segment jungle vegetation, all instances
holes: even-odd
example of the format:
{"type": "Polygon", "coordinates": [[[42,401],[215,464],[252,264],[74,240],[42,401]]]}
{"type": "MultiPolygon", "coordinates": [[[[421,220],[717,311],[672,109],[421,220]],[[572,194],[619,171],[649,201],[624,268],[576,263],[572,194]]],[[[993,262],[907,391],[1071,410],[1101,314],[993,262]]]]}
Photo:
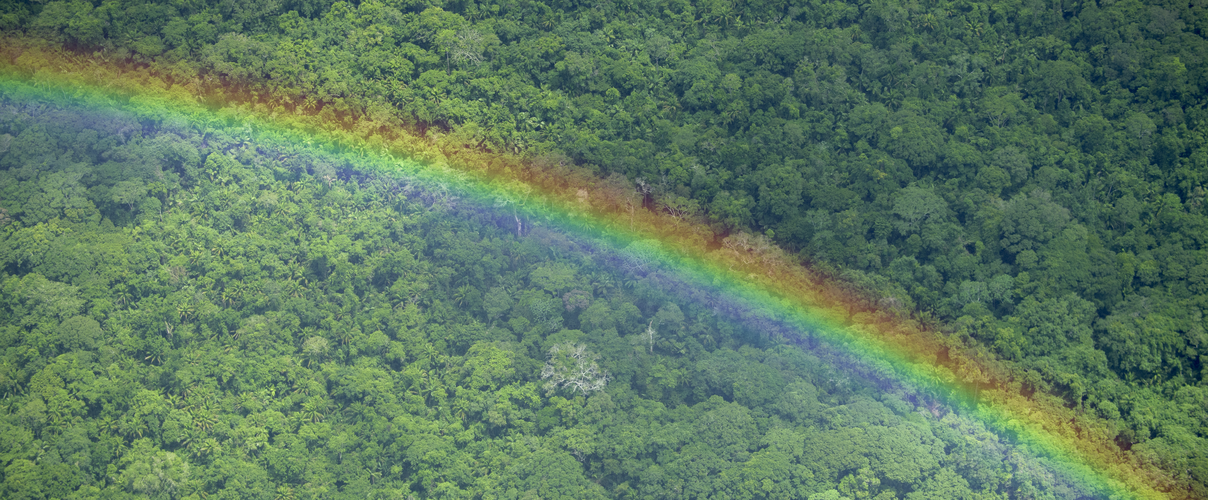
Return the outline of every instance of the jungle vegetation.
{"type": "MultiPolygon", "coordinates": [[[[153,68],[180,81],[197,80],[248,89],[269,113],[317,113],[336,123],[374,115],[438,143],[525,156],[535,163],[574,166],[601,176],[621,174],[659,210],[674,211],[711,225],[719,235],[745,230],[765,235],[815,269],[828,270],[875,295],[890,296],[921,318],[937,321],[953,340],[1006,366],[1026,390],[1054,394],[1070,409],[1111,421],[1121,450],[1170,472],[1172,493],[1208,496],[1208,342],[1203,311],[1208,305],[1208,190],[1208,100],[1208,6],[1202,2],[1017,2],[925,1],[610,2],[514,1],[221,2],[59,1],[28,3],[8,1],[0,15],[0,29],[50,41],[77,52],[153,68]]],[[[6,179],[4,201],[11,234],[57,217],[36,218],[25,208],[30,191],[6,179]]],[[[85,196],[114,228],[136,227],[143,211],[136,196],[119,215],[113,193],[85,196]]],[[[174,210],[153,180],[144,177],[142,195],[174,210]]],[[[24,280],[36,267],[11,256],[7,275],[24,280]]],[[[76,180],[85,192],[108,182],[90,173],[76,180]]],[[[14,370],[12,386],[25,388],[33,374],[14,370]]],[[[646,331],[637,319],[630,330],[617,326],[620,337],[646,331]]],[[[182,173],[179,192],[201,189],[182,173]]],[[[527,353],[536,364],[544,363],[545,347],[527,353]]],[[[607,488],[646,483],[618,477],[607,488]]],[[[473,284],[483,299],[496,283],[473,284]]],[[[638,309],[646,322],[662,305],[638,309]]],[[[195,144],[202,165],[213,151],[195,144]]],[[[478,319],[496,329],[500,315],[478,319]]],[[[895,496],[915,491],[893,483],[895,496]]],[[[78,286],[61,274],[46,278],[78,286]]],[[[892,484],[879,470],[870,476],[892,484]]]]}
{"type": "Polygon", "coordinates": [[[4,498],[649,498],[694,497],[844,499],[1061,498],[1105,492],[1058,473],[992,432],[905,388],[885,387],[840,368],[842,359],[768,335],[769,325],[731,319],[718,306],[679,295],[655,264],[632,257],[646,241],[622,252],[595,252],[535,219],[518,235],[513,212],[468,204],[449,192],[359,171],[347,159],[292,142],[251,141],[241,126],[209,130],[24,101],[4,101],[0,109],[0,180],[5,228],[0,275],[1,364],[0,451],[4,498]]]}

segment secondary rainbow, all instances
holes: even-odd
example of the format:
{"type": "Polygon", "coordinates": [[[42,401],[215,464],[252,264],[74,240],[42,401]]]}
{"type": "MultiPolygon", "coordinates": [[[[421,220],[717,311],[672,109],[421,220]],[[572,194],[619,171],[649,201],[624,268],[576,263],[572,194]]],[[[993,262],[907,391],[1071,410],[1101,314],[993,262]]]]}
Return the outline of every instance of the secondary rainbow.
{"type": "Polygon", "coordinates": [[[456,193],[462,200],[529,219],[540,219],[576,236],[582,244],[614,252],[620,260],[639,246],[672,286],[707,296],[733,315],[765,322],[793,341],[818,340],[850,361],[862,374],[901,385],[977,421],[1062,471],[1090,495],[1113,498],[1167,498],[1179,495],[1162,491],[1172,483],[1166,475],[1116,447],[1104,423],[1071,411],[1062,413],[1023,395],[1013,382],[996,377],[992,368],[968,354],[950,352],[938,335],[897,312],[869,305],[782,254],[760,237],[741,234],[718,240],[707,227],[647,209],[647,201],[613,189],[598,180],[581,174],[563,174],[542,170],[515,157],[464,150],[440,151],[423,140],[362,117],[336,127],[309,113],[277,113],[246,93],[190,82],[174,84],[149,69],[108,64],[7,40],[0,62],[0,96],[9,99],[52,102],[90,110],[119,109],[151,122],[182,121],[203,129],[209,124],[243,127],[250,139],[319,149],[340,157],[360,170],[406,177],[434,189],[456,193]]]}

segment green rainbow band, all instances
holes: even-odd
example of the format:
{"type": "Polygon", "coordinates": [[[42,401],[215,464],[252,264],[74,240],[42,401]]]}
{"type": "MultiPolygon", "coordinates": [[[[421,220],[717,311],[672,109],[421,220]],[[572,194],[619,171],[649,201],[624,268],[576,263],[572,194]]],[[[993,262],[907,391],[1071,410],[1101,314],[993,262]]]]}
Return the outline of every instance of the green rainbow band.
{"type": "MultiPolygon", "coordinates": [[[[1133,466],[1121,456],[1113,460],[1084,456],[1077,440],[1051,432],[1042,424],[1053,419],[1026,407],[1012,407],[1010,402],[986,402],[948,368],[923,357],[905,341],[894,343],[901,335],[892,321],[853,326],[843,312],[853,308],[838,299],[825,300],[842,294],[830,292],[801,297],[801,285],[790,277],[749,272],[759,266],[742,267],[742,261],[721,259],[694,240],[634,229],[624,229],[624,214],[602,213],[564,193],[544,192],[509,176],[454,169],[443,161],[427,161],[397,156],[384,141],[362,140],[347,132],[304,131],[279,118],[261,116],[246,108],[209,110],[194,96],[178,87],[145,87],[131,94],[56,79],[54,71],[29,76],[11,71],[0,76],[0,97],[27,102],[48,101],[71,107],[95,110],[120,110],[152,123],[184,122],[203,130],[218,124],[243,127],[249,139],[327,152],[362,170],[404,178],[433,190],[455,193],[459,201],[542,221],[574,235],[580,243],[622,261],[639,241],[658,240],[660,249],[647,248],[646,257],[657,264],[650,270],[665,278],[665,285],[686,295],[704,294],[738,317],[767,322],[796,343],[819,339],[833,352],[848,359],[858,373],[892,382],[956,409],[1035,455],[1086,489],[1086,494],[1114,498],[1159,498],[1164,496],[1141,478],[1129,474],[1133,466]]],[[[759,254],[740,245],[736,258],[759,254]]]]}

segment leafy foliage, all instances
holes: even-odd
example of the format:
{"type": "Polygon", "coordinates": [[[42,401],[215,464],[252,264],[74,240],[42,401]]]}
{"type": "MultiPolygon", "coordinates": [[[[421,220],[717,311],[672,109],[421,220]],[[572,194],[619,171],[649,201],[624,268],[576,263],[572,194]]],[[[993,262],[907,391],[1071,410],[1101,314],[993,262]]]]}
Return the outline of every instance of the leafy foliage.
{"type": "MultiPolygon", "coordinates": [[[[868,296],[883,297],[924,320],[940,319],[955,348],[997,359],[1006,379],[1055,395],[1072,411],[1108,416],[1121,450],[1162,438],[1146,449],[1177,478],[1171,489],[1208,497],[1205,422],[1178,424],[1177,439],[1161,437],[1158,422],[1182,422],[1175,395],[1206,387],[1204,300],[1208,295],[1208,187],[1206,7],[1200,3],[1085,2],[1048,5],[1029,0],[993,4],[962,2],[659,2],[581,3],[496,0],[477,2],[150,2],[121,0],[102,3],[59,0],[0,5],[0,29],[45,38],[108,60],[153,67],[177,81],[226,83],[251,95],[252,107],[266,113],[316,113],[333,124],[407,128],[436,144],[521,154],[561,172],[575,164],[628,203],[714,226],[718,241],[746,250],[738,235],[766,237],[868,296]],[[1069,313],[1053,326],[1042,322],[1069,313]]],[[[48,130],[12,130],[0,138],[6,177],[0,184],[0,222],[35,220],[13,236],[15,265],[38,268],[51,283],[114,256],[124,242],[109,235],[81,238],[70,266],[51,243],[73,224],[106,220],[124,228],[144,214],[172,210],[170,186],[207,180],[223,187],[244,180],[247,160],[203,153],[179,137],[159,136],[156,152],[115,152],[100,143],[144,140],[129,129],[101,127],[70,142],[78,157],[43,176],[28,167],[60,162],[48,130]]],[[[535,269],[549,297],[521,293],[514,285],[460,283],[444,296],[448,278],[406,265],[395,252],[375,280],[390,280],[390,297],[421,309],[454,302],[484,308],[485,327],[459,328],[451,339],[462,350],[485,332],[507,330],[532,353],[543,353],[538,337],[576,325],[576,318],[558,318],[550,302],[590,288],[597,294],[580,312],[604,330],[642,324],[588,284],[568,289],[559,268],[535,269]]],[[[218,231],[242,229],[258,211],[296,210],[297,202],[273,193],[220,212],[230,195],[196,200],[193,211],[218,231]]],[[[337,246],[323,260],[292,272],[288,295],[331,274],[344,248],[337,246]]],[[[143,291],[137,279],[114,281],[114,307],[124,307],[143,291]]],[[[76,319],[55,342],[82,347],[93,329],[76,319]]],[[[649,249],[636,243],[628,265],[643,274],[649,249]]],[[[308,171],[324,182],[339,178],[333,167],[315,162],[308,171]]],[[[362,262],[351,262],[337,275],[351,281],[362,262]]],[[[222,301],[238,302],[257,293],[231,291],[222,301]]],[[[22,309],[41,302],[32,296],[16,300],[22,309]]],[[[660,341],[679,341],[659,327],[660,341]]],[[[502,260],[480,266],[491,275],[502,260]]]]}
{"type": "Polygon", "coordinates": [[[896,498],[949,488],[995,497],[1079,487],[1060,475],[1022,484],[1010,472],[1038,466],[969,421],[936,419],[917,395],[897,394],[835,370],[825,356],[782,344],[759,327],[729,320],[661,289],[653,266],[625,272],[634,254],[658,250],[647,242],[613,255],[531,250],[574,243],[529,220],[530,234],[514,233],[514,214],[461,203],[445,191],[402,189],[409,180],[356,172],[342,156],[279,142],[243,139],[221,123],[202,129],[141,122],[111,111],[100,120],[58,107],[38,109],[10,101],[0,105],[0,131],[18,138],[0,158],[5,189],[28,193],[52,178],[79,200],[42,209],[41,200],[5,198],[11,219],[0,233],[0,390],[0,477],[5,498],[97,497],[328,498],[380,496],[600,498],[639,495],[666,497],[721,493],[738,498],[825,495],[896,498]],[[114,202],[113,185],[136,182],[164,185],[114,202]],[[137,170],[113,164],[113,158],[143,158],[137,170]],[[951,464],[978,481],[965,483],[940,464],[951,464]]]}

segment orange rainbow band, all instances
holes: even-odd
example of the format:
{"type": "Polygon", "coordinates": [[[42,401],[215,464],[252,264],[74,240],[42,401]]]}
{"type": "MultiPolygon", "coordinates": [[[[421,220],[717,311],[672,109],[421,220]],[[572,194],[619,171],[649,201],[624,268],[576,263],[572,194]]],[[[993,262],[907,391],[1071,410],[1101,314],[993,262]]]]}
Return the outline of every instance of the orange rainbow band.
{"type": "Polygon", "coordinates": [[[647,210],[648,201],[628,187],[556,166],[544,169],[511,155],[488,153],[460,144],[437,146],[404,130],[400,122],[372,118],[368,113],[349,112],[334,122],[287,100],[261,97],[256,91],[207,83],[196,77],[178,83],[166,73],[149,68],[107,62],[99,56],[76,55],[26,39],[0,39],[0,95],[8,99],[53,101],[93,109],[119,108],[148,121],[185,120],[196,127],[241,125],[255,137],[338,151],[361,170],[404,176],[456,191],[459,196],[486,207],[503,203],[613,250],[641,240],[657,240],[659,267],[688,286],[722,298],[747,317],[769,322],[794,340],[817,339],[858,363],[862,372],[878,379],[892,381],[956,409],[1059,469],[1093,495],[1108,498],[1183,498],[1190,494],[1176,489],[1174,479],[1114,444],[1116,433],[1104,420],[1067,408],[1059,398],[1040,392],[1025,397],[1021,383],[1013,380],[989,355],[959,347],[905,314],[881,306],[802,266],[760,236],[739,233],[722,239],[719,246],[710,227],[660,210],[647,210]]]}

